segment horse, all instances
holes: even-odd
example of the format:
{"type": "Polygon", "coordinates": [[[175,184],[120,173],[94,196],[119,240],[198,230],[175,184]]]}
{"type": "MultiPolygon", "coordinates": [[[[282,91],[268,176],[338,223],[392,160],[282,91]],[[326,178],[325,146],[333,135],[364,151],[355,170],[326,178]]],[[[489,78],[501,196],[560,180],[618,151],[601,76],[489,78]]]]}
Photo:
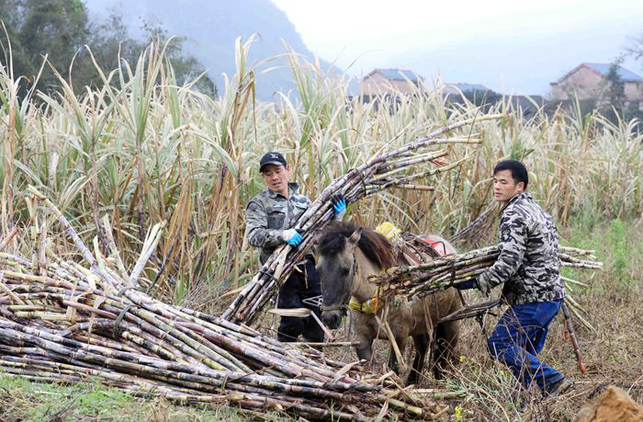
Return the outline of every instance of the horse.
{"type": "MultiPolygon", "coordinates": [[[[355,319],[355,335],[357,342],[355,349],[358,358],[370,362],[372,357],[372,345],[375,338],[386,340],[394,339],[398,349],[391,343],[389,367],[397,373],[399,369],[397,355],[403,354],[408,337],[412,336],[416,351],[411,370],[407,379],[407,384],[416,384],[424,364],[425,357],[431,343],[431,336],[435,336],[434,363],[434,377],[439,380],[449,363],[455,356],[454,350],[458,342],[459,321],[437,324],[438,319],[462,308],[461,297],[454,288],[438,292],[421,299],[396,297],[379,298],[378,286],[368,281],[368,277],[395,265],[410,265],[409,259],[401,253],[396,253],[386,237],[370,229],[343,222],[331,222],[317,234],[314,243],[317,270],[322,281],[322,322],[331,329],[338,329],[348,303],[355,319]]],[[[438,237],[434,237],[448,253],[456,253],[449,243],[438,237]]]]}

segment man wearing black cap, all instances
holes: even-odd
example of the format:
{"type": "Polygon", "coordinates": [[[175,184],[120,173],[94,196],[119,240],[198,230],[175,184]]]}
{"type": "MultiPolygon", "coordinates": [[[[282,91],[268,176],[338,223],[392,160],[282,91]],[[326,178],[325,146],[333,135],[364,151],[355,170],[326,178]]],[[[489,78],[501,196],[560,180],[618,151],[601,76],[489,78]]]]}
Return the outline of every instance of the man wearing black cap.
{"type": "MultiPolygon", "coordinates": [[[[307,210],[311,203],[310,198],[298,193],[298,183],[289,183],[289,168],[283,155],[277,152],[268,152],[260,159],[260,170],[267,188],[251,200],[246,209],[246,236],[250,245],[260,249],[260,260],[263,265],[275,249],[284,242],[296,247],[302,240],[302,236],[293,228],[301,215],[307,210]]],[[[321,295],[320,278],[315,268],[313,256],[308,255],[304,261],[297,266],[290,277],[281,287],[279,293],[278,308],[286,309],[299,308],[309,308],[319,316],[321,312],[318,307],[304,303],[303,300],[321,295]]],[[[309,342],[323,342],[324,334],[322,329],[313,317],[304,318],[292,317],[282,317],[278,330],[278,340],[284,342],[295,342],[300,334],[309,342]]],[[[334,204],[335,214],[341,217],[346,208],[345,202],[341,199],[334,204]]]]}

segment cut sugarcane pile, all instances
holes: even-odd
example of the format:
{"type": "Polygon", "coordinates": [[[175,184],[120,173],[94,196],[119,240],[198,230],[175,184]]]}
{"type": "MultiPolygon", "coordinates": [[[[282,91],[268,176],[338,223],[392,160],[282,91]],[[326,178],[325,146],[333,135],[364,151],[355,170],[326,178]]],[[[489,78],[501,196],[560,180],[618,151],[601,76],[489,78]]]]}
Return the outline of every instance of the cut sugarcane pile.
{"type": "Polygon", "coordinates": [[[275,294],[281,282],[287,278],[297,263],[301,261],[312,244],[315,230],[322,228],[333,217],[332,204],[329,198],[334,194],[342,193],[348,205],[364,197],[392,187],[398,187],[410,189],[430,190],[430,187],[413,185],[416,180],[454,169],[467,158],[447,165],[439,159],[448,155],[448,150],[432,151],[425,151],[426,148],[457,143],[476,144],[480,142],[469,135],[462,137],[452,136],[446,139],[441,137],[459,128],[466,127],[478,122],[501,118],[503,115],[489,115],[452,124],[435,131],[393,151],[376,154],[366,163],[352,170],[329,185],[318,198],[300,218],[294,228],[303,233],[303,241],[297,248],[285,244],[276,250],[255,276],[239,294],[221,317],[237,323],[253,324],[261,311],[275,294]],[[412,174],[405,174],[401,172],[419,165],[425,166],[431,164],[436,167],[429,169],[422,169],[412,174]]]}
{"type": "MultiPolygon", "coordinates": [[[[33,253],[29,259],[16,253],[0,252],[0,372],[37,381],[68,383],[96,381],[144,396],[160,396],[187,402],[206,402],[235,405],[246,412],[288,411],[309,419],[340,420],[367,420],[394,409],[412,417],[429,418],[431,403],[425,398],[412,397],[396,388],[392,380],[360,379],[359,366],[330,361],[320,351],[283,344],[264,336],[250,328],[192,310],[163,303],[137,290],[137,280],[156,243],[159,226],[151,229],[140,259],[129,274],[124,272],[115,250],[105,258],[96,246],[93,253],[88,249],[62,214],[35,189],[31,189],[32,226],[30,239],[24,239],[33,253]],[[56,253],[48,235],[49,220],[41,215],[46,211],[56,218],[88,265],[81,265],[56,253]]],[[[0,244],[0,251],[11,243],[18,230],[12,230],[0,244]]],[[[58,237],[56,247],[62,247],[58,237]]]]}
{"type": "MultiPolygon", "coordinates": [[[[399,295],[411,297],[416,296],[421,297],[455,286],[481,274],[495,263],[500,253],[497,245],[461,254],[437,258],[429,262],[413,266],[400,266],[392,267],[377,275],[369,277],[369,281],[379,285],[382,295],[399,295]]],[[[559,251],[560,265],[564,267],[592,269],[602,269],[602,263],[597,261],[592,251],[583,250],[569,247],[560,247],[559,251]]],[[[585,325],[589,325],[577,311],[583,308],[567,293],[567,300],[575,314],[585,325]]],[[[588,286],[584,283],[563,277],[569,291],[573,291],[572,285],[588,286]]]]}

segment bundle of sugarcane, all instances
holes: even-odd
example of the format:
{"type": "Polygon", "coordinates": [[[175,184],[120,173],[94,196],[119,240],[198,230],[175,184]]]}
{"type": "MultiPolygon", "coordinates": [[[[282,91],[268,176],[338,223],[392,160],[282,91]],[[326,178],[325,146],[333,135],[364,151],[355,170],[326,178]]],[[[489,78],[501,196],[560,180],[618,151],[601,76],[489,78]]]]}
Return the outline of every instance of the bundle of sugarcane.
{"type": "MultiPolygon", "coordinates": [[[[422,264],[411,266],[398,266],[392,267],[379,274],[369,277],[369,281],[379,285],[382,292],[411,296],[417,295],[421,297],[459,284],[477,276],[484,272],[495,263],[500,254],[497,245],[461,254],[444,256],[422,264]]],[[[569,247],[560,247],[559,253],[560,265],[564,267],[595,269],[602,269],[602,263],[596,261],[592,251],[583,250],[569,247]]],[[[580,283],[575,280],[571,283],[580,283]]]]}
{"type": "Polygon", "coordinates": [[[89,250],[57,208],[31,187],[32,230],[31,260],[16,253],[0,252],[0,368],[8,374],[40,381],[70,383],[90,380],[125,389],[135,394],[162,396],[177,400],[236,404],[247,411],[288,410],[310,419],[367,420],[390,406],[419,417],[430,416],[424,408],[428,403],[406,396],[395,399],[392,384],[358,379],[359,371],[352,366],[326,359],[321,351],[286,345],[265,337],[253,329],[189,309],[166,304],[136,290],[137,280],[156,243],[160,228],[156,226],[150,231],[140,258],[129,274],[125,272],[114,249],[110,257],[103,257],[96,241],[94,253],[89,250]],[[64,259],[54,251],[48,236],[48,220],[38,213],[43,208],[53,212],[89,266],[64,259]]]}
{"type": "Polygon", "coordinates": [[[257,316],[275,294],[281,282],[287,279],[297,263],[301,261],[310,247],[314,237],[314,231],[321,228],[333,218],[331,195],[342,194],[348,205],[364,197],[392,187],[401,187],[426,190],[431,188],[412,185],[413,181],[451,170],[466,160],[465,158],[449,164],[440,160],[448,154],[447,150],[425,152],[421,151],[426,148],[457,143],[476,144],[480,141],[471,136],[443,138],[440,137],[457,129],[481,121],[501,118],[503,115],[489,115],[452,124],[435,131],[391,152],[375,154],[367,163],[351,170],[345,175],[333,181],[301,217],[294,228],[303,233],[303,242],[297,247],[283,245],[276,250],[255,276],[238,295],[221,317],[237,323],[253,324],[257,316]],[[417,165],[433,164],[437,167],[428,170],[424,169],[410,175],[402,175],[402,171],[417,165]]]}
{"type": "MultiPolygon", "coordinates": [[[[369,277],[369,281],[379,285],[383,295],[391,295],[416,296],[423,297],[433,293],[462,283],[483,273],[496,262],[500,253],[497,245],[461,254],[444,256],[425,263],[413,266],[400,266],[392,267],[377,275],[369,277]]],[[[602,269],[602,263],[597,261],[593,251],[583,250],[570,247],[560,247],[559,252],[560,265],[564,267],[592,269],[602,269]]],[[[562,277],[567,286],[568,290],[573,291],[573,285],[588,286],[583,283],[566,277],[562,277]]],[[[583,310],[569,293],[566,297],[573,310],[583,310]]],[[[580,314],[576,312],[576,316],[586,325],[591,327],[580,314]]]]}

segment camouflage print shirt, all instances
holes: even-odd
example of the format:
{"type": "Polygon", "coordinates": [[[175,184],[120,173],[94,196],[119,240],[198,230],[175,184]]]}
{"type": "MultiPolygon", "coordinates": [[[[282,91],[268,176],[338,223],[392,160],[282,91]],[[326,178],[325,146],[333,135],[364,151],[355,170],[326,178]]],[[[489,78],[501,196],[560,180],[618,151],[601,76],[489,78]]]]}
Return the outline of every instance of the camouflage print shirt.
{"type": "Polygon", "coordinates": [[[299,186],[295,183],[289,183],[289,199],[269,189],[265,190],[253,198],[248,204],[246,210],[246,234],[249,244],[260,249],[260,262],[264,264],[276,247],[285,242],[282,231],[292,228],[303,213],[307,210],[311,203],[310,198],[297,193],[299,186]]]}
{"type": "Polygon", "coordinates": [[[564,297],[564,287],[559,273],[558,240],[558,232],[553,218],[537,204],[529,193],[522,192],[510,200],[502,213],[499,229],[500,244],[499,242],[500,255],[493,266],[479,277],[494,286],[504,283],[503,294],[510,304],[519,304],[557,300],[564,297]]]}

